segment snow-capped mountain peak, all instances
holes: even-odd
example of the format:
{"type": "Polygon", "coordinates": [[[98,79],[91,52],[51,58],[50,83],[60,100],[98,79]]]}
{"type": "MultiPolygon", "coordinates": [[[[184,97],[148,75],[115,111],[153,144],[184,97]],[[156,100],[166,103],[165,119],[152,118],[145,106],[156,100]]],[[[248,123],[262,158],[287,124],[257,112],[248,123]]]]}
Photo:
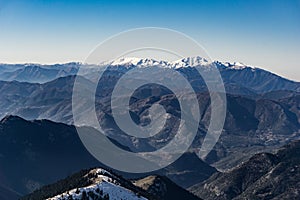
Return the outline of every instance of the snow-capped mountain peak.
{"type": "Polygon", "coordinates": [[[172,66],[175,68],[187,67],[204,66],[209,64],[212,62],[210,62],[206,59],[202,57],[198,56],[194,56],[196,57],[189,57],[178,60],[172,63],[172,66]]]}
{"type": "Polygon", "coordinates": [[[128,186],[128,183],[123,183],[124,181],[115,175],[101,168],[97,168],[89,171],[84,177],[87,177],[90,183],[86,186],[74,188],[70,190],[64,192],[48,199],[49,200],[63,200],[72,199],[76,200],[85,199],[104,199],[117,200],[121,199],[126,200],[146,200],[146,198],[128,188],[124,187],[124,185],[128,186]]]}
{"type": "Polygon", "coordinates": [[[127,57],[123,57],[115,60],[109,63],[110,66],[124,66],[128,67],[130,66],[145,67],[156,66],[170,68],[176,68],[174,69],[185,67],[205,66],[211,63],[206,59],[202,57],[198,56],[194,56],[196,57],[189,57],[183,58],[179,60],[171,62],[161,60],[157,60],[148,58],[143,58],[127,57]]]}
{"type": "Polygon", "coordinates": [[[124,65],[131,64],[136,65],[140,62],[141,62],[142,59],[133,57],[123,57],[118,59],[117,59],[111,62],[110,65],[115,66],[120,65],[124,65]]]}
{"type": "Polygon", "coordinates": [[[247,68],[255,69],[256,67],[251,66],[243,64],[244,63],[238,62],[219,62],[217,61],[215,62],[223,65],[228,68],[232,69],[241,70],[247,68]]]}
{"type": "Polygon", "coordinates": [[[145,58],[127,57],[124,57],[117,59],[111,62],[110,65],[113,66],[131,66],[131,65],[140,67],[155,66],[168,66],[168,62],[164,61],[158,61],[154,59],[145,58]]]}
{"type": "Polygon", "coordinates": [[[213,62],[203,57],[199,56],[196,56],[192,57],[188,57],[184,58],[174,61],[170,62],[168,61],[158,60],[147,58],[125,57],[119,58],[113,61],[103,63],[101,64],[113,66],[132,67],[151,67],[155,66],[159,67],[177,69],[189,67],[207,67],[211,66],[212,63],[216,64],[221,67],[230,69],[239,70],[245,69],[247,68],[256,69],[258,68],[252,66],[246,65],[240,62],[225,62],[215,61],[213,62]]]}

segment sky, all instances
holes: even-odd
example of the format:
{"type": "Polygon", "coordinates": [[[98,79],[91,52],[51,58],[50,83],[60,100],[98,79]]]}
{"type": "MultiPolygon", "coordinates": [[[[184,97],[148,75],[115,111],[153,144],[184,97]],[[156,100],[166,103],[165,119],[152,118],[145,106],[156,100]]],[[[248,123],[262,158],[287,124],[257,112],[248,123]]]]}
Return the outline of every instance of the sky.
{"type": "Polygon", "coordinates": [[[62,63],[74,61],[82,62],[97,45],[106,39],[120,32],[135,28],[148,27],[158,27],[172,29],[183,33],[191,37],[203,46],[212,60],[227,61],[232,62],[237,61],[248,65],[257,66],[282,76],[300,82],[300,67],[299,63],[300,49],[300,0],[205,0],[183,1],[171,0],[131,1],[127,0],[119,1],[108,0],[92,1],[62,0],[58,1],[42,0],[38,1],[32,0],[25,1],[5,0],[0,0],[0,63],[62,63]]]}

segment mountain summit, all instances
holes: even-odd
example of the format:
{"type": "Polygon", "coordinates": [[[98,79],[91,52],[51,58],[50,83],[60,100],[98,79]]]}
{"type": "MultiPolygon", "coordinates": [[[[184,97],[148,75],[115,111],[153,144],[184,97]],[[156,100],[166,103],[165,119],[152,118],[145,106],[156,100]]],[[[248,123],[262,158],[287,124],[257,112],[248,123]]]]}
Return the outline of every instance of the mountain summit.
{"type": "Polygon", "coordinates": [[[171,61],[157,60],[148,58],[144,58],[128,57],[119,58],[111,62],[105,63],[111,66],[128,66],[147,67],[156,66],[170,68],[174,68],[176,69],[184,67],[206,66],[212,63],[208,61],[208,60],[204,58],[199,56],[194,56],[196,57],[188,57],[180,59],[175,61],[171,61]]]}
{"type": "Polygon", "coordinates": [[[178,69],[178,68],[206,66],[210,66],[212,64],[216,64],[214,65],[219,66],[221,65],[226,68],[233,69],[241,70],[246,68],[257,69],[257,67],[250,66],[242,63],[240,62],[230,62],[210,61],[210,60],[200,56],[195,56],[193,57],[186,57],[178,60],[172,61],[157,60],[149,58],[126,57],[122,57],[112,61],[108,62],[101,63],[100,65],[119,66],[128,66],[147,67],[156,66],[170,68],[178,69]]]}

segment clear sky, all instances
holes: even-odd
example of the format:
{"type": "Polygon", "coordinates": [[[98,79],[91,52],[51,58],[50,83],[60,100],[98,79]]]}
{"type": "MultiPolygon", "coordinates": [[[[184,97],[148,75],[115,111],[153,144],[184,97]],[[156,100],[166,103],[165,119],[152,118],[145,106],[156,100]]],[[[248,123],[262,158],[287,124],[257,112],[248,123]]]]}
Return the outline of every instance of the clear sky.
{"type": "Polygon", "coordinates": [[[38,1],[32,0],[25,1],[0,0],[0,63],[26,63],[30,62],[41,63],[60,63],[74,61],[83,61],[88,55],[100,42],[113,35],[128,29],[143,27],[163,27],[177,30],[190,36],[200,43],[207,51],[213,60],[228,61],[237,61],[266,69],[290,79],[300,81],[300,0],[222,0],[166,1],[162,0],[116,1],[91,1],[61,0],[57,1],[43,0],[38,1]]]}

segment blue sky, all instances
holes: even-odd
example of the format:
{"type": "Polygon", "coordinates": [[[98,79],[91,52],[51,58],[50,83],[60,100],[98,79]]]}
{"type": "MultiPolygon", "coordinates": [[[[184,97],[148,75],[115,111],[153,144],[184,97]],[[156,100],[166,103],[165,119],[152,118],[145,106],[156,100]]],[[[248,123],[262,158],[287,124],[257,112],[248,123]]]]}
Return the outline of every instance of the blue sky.
{"type": "Polygon", "coordinates": [[[298,58],[300,54],[300,0],[237,0],[231,1],[221,0],[167,1],[159,0],[146,1],[142,0],[138,1],[70,1],[65,0],[55,1],[20,1],[13,1],[0,0],[0,63],[22,63],[27,62],[50,63],[59,63],[73,61],[83,61],[88,55],[100,42],[113,35],[129,29],[143,27],[161,27],[173,29],[184,33],[192,37],[204,47],[213,60],[228,61],[238,61],[246,64],[258,66],[288,78],[300,81],[300,62],[298,58]]]}

